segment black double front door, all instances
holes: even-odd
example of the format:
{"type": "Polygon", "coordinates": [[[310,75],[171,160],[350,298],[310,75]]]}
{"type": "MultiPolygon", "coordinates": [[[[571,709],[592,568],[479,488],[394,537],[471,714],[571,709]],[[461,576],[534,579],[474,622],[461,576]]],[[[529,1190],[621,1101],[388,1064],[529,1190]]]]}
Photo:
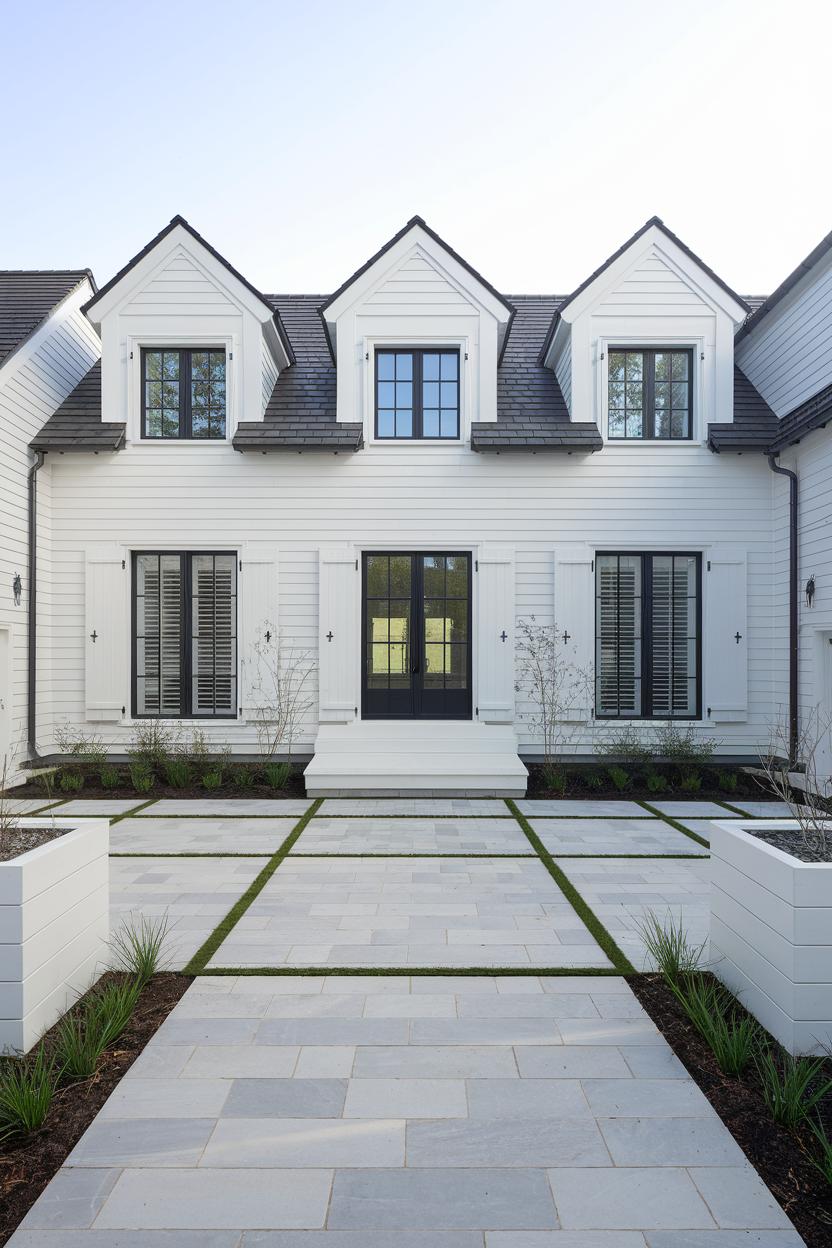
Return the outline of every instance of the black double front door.
{"type": "Polygon", "coordinates": [[[471,557],[468,553],[400,552],[368,552],[363,555],[362,602],[362,717],[367,718],[469,719],[471,715],[471,557]]]}

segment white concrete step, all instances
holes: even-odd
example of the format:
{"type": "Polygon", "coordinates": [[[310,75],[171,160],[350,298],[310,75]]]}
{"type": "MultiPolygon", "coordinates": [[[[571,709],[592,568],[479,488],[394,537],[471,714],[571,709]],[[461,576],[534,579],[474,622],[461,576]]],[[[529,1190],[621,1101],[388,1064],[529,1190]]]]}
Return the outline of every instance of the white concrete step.
{"type": "Polygon", "coordinates": [[[358,721],[348,724],[321,725],[316,741],[314,758],[305,770],[306,789],[309,796],[430,796],[524,796],[528,772],[518,757],[516,736],[512,725],[487,725],[465,721],[419,721],[358,721]]]}

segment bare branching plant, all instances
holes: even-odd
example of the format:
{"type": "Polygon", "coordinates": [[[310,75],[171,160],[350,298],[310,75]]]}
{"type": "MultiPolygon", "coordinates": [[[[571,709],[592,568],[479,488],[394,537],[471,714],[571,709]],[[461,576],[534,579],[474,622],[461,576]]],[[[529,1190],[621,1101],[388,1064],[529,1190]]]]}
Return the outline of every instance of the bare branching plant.
{"type": "Polygon", "coordinates": [[[832,813],[827,795],[830,777],[824,774],[821,760],[832,739],[832,717],[815,708],[806,718],[797,738],[794,761],[790,762],[791,753],[789,735],[785,722],[780,721],[772,728],[768,752],[761,762],[764,777],[760,782],[765,790],[786,804],[792,817],[798,824],[803,841],[808,848],[825,855],[832,845],[832,813]],[[803,792],[797,797],[790,776],[799,768],[803,792]]]}
{"type": "Polygon", "coordinates": [[[581,723],[587,720],[592,703],[593,673],[574,662],[570,648],[562,639],[563,633],[556,624],[542,625],[532,616],[519,621],[517,628],[517,647],[518,663],[515,689],[528,705],[520,711],[520,718],[525,721],[542,744],[541,768],[548,787],[562,788],[564,756],[575,751],[581,723]]]}
{"type": "Polygon", "coordinates": [[[9,769],[8,756],[4,754],[0,768],[0,849],[2,849],[4,841],[16,831],[19,825],[19,817],[15,811],[12,803],[12,799],[7,789],[9,777],[9,769]]]}
{"type": "Polygon", "coordinates": [[[304,721],[314,705],[314,697],[310,685],[314,667],[313,653],[282,644],[274,622],[264,621],[259,631],[260,640],[251,647],[247,660],[250,665],[249,680],[255,706],[247,709],[256,726],[260,754],[266,760],[274,760],[279,753],[290,760],[304,721]]]}

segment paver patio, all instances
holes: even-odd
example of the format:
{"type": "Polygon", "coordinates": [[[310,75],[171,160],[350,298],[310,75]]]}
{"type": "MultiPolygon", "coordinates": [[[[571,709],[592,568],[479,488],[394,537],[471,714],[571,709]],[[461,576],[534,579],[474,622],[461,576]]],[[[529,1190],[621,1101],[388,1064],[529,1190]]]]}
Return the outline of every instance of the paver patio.
{"type": "Polygon", "coordinates": [[[392,1248],[392,1244],[438,1248],[632,1248],[671,1246],[796,1248],[802,1243],[709,1104],[619,978],[523,978],[484,978],[397,977],[394,993],[385,979],[365,980],[358,992],[333,977],[197,979],[121,1083],[10,1242],[13,1248],[203,1248],[392,1248]],[[769,1230],[768,1237],[738,1240],[733,1227],[769,1230]],[[441,1016],[425,1017],[425,1003],[442,1007],[441,1016]]]}
{"type": "MultiPolygon", "coordinates": [[[[610,971],[610,962],[556,883],[505,803],[494,799],[326,799],[212,958],[212,967],[302,969],[306,973],[200,975],[132,1067],[9,1243],[15,1248],[634,1248],[800,1248],[798,1235],[620,976],[579,973],[581,968],[610,971]],[[528,967],[527,974],[488,974],[488,967],[528,967]],[[572,975],[534,974],[543,966],[578,970],[572,975]],[[444,968],[445,974],[407,974],[416,966],[444,968]],[[453,966],[482,970],[474,975],[453,974],[453,966]]],[[[173,967],[188,961],[295,827],[310,802],[157,801],[111,827],[113,922],[128,914],[169,915],[173,967]]],[[[651,909],[681,917],[694,941],[708,932],[707,849],[634,802],[529,801],[518,804],[560,868],[638,969],[645,959],[636,924],[651,909]]],[[[681,822],[697,831],[710,825],[708,805],[686,802],[681,822]]]]}

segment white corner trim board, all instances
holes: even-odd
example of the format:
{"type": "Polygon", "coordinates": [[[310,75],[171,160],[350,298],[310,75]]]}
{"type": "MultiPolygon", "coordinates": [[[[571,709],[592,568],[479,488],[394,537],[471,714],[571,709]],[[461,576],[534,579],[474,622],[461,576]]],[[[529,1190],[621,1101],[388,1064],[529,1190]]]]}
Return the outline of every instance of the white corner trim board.
{"type": "MultiPolygon", "coordinates": [[[[713,971],[790,1053],[822,1053],[832,1045],[832,863],[806,863],[798,860],[752,835],[750,829],[761,827],[761,821],[715,821],[711,826],[711,924],[710,947],[713,971]]],[[[765,826],[777,829],[797,829],[796,820],[765,820],[765,826]]]]}
{"type": "MultiPolygon", "coordinates": [[[[0,1052],[27,1052],[39,1038],[101,974],[106,966],[109,931],[109,821],[105,819],[54,819],[55,827],[68,830],[63,835],[0,865],[0,1052]]],[[[21,828],[43,827],[44,817],[21,819],[21,828]]]]}

